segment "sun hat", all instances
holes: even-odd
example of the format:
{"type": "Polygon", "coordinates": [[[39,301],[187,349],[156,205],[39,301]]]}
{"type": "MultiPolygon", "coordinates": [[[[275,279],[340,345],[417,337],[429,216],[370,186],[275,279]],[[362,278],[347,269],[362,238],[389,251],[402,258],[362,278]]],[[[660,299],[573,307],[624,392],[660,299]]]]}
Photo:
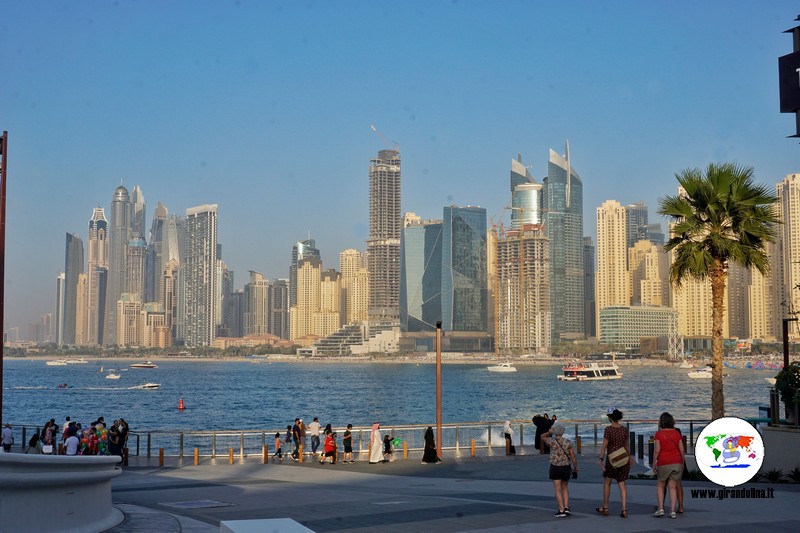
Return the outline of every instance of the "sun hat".
{"type": "Polygon", "coordinates": [[[614,411],[618,409],[612,405],[611,407],[609,407],[607,411],[607,415],[609,415],[613,414],[614,411]]]}
{"type": "Polygon", "coordinates": [[[553,435],[557,435],[559,436],[563,435],[565,431],[565,427],[563,424],[557,423],[552,426],[551,431],[553,435]]]}

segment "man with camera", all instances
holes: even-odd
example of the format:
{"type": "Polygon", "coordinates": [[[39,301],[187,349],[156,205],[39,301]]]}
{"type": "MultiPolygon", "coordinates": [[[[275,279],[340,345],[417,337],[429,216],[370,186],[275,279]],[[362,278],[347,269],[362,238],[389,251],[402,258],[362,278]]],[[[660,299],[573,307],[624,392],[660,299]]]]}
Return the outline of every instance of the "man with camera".
{"type": "Polygon", "coordinates": [[[556,423],[545,433],[541,436],[550,447],[550,464],[549,477],[553,482],[554,491],[558,508],[555,517],[560,518],[570,516],[568,483],[571,478],[576,479],[578,475],[577,458],[571,441],[564,437],[565,428],[564,424],[556,423]]]}

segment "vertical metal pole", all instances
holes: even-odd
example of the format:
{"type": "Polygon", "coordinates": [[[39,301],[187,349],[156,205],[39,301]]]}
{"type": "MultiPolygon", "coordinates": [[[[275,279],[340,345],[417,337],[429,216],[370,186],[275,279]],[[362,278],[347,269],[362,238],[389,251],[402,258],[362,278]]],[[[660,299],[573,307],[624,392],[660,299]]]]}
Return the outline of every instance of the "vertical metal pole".
{"type": "Polygon", "coordinates": [[[216,434],[214,431],[212,434],[212,451],[211,455],[213,459],[214,458],[216,457],[216,434]]]}
{"type": "Polygon", "coordinates": [[[442,439],[442,387],[441,364],[441,345],[442,325],[442,321],[437,321],[436,326],[436,420],[437,432],[436,436],[437,444],[437,458],[441,460],[443,444],[442,439]]]}
{"type": "Polygon", "coordinates": [[[180,433],[179,446],[179,456],[182,460],[184,453],[184,433],[182,432],[180,433]]]}
{"type": "MultiPolygon", "coordinates": [[[[7,162],[8,142],[8,131],[3,131],[0,141],[0,249],[0,328],[4,328],[4,291],[5,269],[5,247],[6,203],[7,162]]],[[[0,421],[3,420],[2,400],[3,378],[3,350],[0,350],[0,421]]]]}

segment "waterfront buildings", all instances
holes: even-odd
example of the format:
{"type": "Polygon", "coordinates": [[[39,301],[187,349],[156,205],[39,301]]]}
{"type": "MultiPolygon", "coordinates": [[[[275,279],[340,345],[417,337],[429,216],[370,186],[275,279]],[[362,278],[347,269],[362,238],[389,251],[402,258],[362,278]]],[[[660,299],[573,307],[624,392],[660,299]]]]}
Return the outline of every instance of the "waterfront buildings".
{"type": "Polygon", "coordinates": [[[627,350],[638,351],[642,338],[655,337],[670,337],[676,317],[676,310],[667,307],[631,306],[619,306],[615,305],[603,308],[600,312],[600,342],[619,348],[623,348],[627,350]]]}
{"type": "Polygon", "coordinates": [[[306,240],[297,242],[293,245],[291,261],[289,272],[289,307],[297,305],[297,290],[298,284],[297,273],[298,265],[301,260],[313,258],[320,259],[320,251],[316,248],[315,241],[310,238],[306,240]]]}
{"type": "Polygon", "coordinates": [[[599,315],[605,307],[630,305],[631,300],[630,285],[627,268],[627,240],[628,232],[627,215],[628,209],[622,206],[618,201],[608,200],[597,209],[597,254],[598,260],[596,278],[596,307],[598,311],[598,321],[600,338],[604,338],[603,325],[599,319],[599,315]]]}
{"type": "Polygon", "coordinates": [[[591,237],[587,235],[584,239],[583,252],[584,276],[584,314],[586,333],[586,337],[591,338],[596,337],[597,333],[597,323],[595,291],[595,266],[596,262],[595,255],[595,247],[591,237]]]}
{"type": "Polygon", "coordinates": [[[165,253],[168,215],[168,210],[163,204],[159,202],[154,210],[147,250],[146,261],[145,299],[149,302],[160,301],[161,299],[160,289],[164,266],[168,259],[165,253]]]}
{"type": "Polygon", "coordinates": [[[341,319],[342,325],[359,323],[368,320],[369,300],[369,272],[367,268],[367,261],[366,254],[354,249],[348,249],[340,252],[340,264],[342,299],[341,319]]]}
{"type": "Polygon", "coordinates": [[[110,345],[117,343],[117,302],[125,288],[126,268],[126,250],[131,234],[131,207],[130,196],[126,188],[121,185],[114,192],[111,205],[111,220],[109,225],[108,276],[105,303],[105,321],[104,326],[97,335],[98,342],[110,345]]]}
{"type": "Polygon", "coordinates": [[[486,209],[470,206],[464,207],[448,206],[443,209],[442,236],[442,265],[441,286],[442,326],[446,331],[473,332],[486,334],[488,322],[488,295],[486,233],[487,234],[486,209]]]}
{"type": "MultiPolygon", "coordinates": [[[[83,295],[83,307],[79,308],[83,315],[81,322],[81,342],[75,344],[94,345],[102,344],[105,325],[104,321],[108,314],[116,316],[116,300],[114,300],[113,312],[106,313],[107,292],[108,256],[109,251],[108,234],[108,222],[105,216],[103,208],[98,207],[93,210],[92,217],[89,222],[89,226],[87,268],[85,284],[85,295],[83,295]]],[[[76,338],[78,333],[76,329],[76,338]]]]}
{"type": "Polygon", "coordinates": [[[369,173],[369,237],[367,241],[368,268],[370,275],[369,295],[370,299],[369,318],[370,324],[378,328],[399,323],[400,253],[400,243],[402,219],[401,214],[401,159],[399,150],[380,150],[376,158],[370,160],[369,173]]]}
{"type": "Polygon", "coordinates": [[[59,346],[63,344],[63,326],[64,306],[65,284],[66,276],[64,272],[60,272],[56,279],[56,303],[55,307],[56,311],[54,321],[53,341],[59,346]]]}
{"type": "Polygon", "coordinates": [[[64,274],[65,274],[64,287],[63,312],[62,320],[63,324],[63,331],[60,343],[71,345],[76,343],[75,335],[78,310],[77,301],[78,280],[80,275],[84,273],[84,251],[83,242],[77,234],[67,232],[66,237],[64,274]]]}
{"type": "Polygon", "coordinates": [[[404,226],[401,237],[400,317],[401,331],[405,333],[410,332],[435,332],[436,322],[442,318],[442,220],[422,220],[413,213],[407,213],[404,217],[404,226]]]}
{"type": "Polygon", "coordinates": [[[584,314],[583,225],[583,190],[581,178],[571,165],[568,143],[563,156],[551,149],[548,166],[548,174],[543,183],[543,205],[544,226],[550,249],[550,306],[552,313],[552,343],[583,338],[586,334],[584,314]]]}
{"type": "MultiPolygon", "coordinates": [[[[782,275],[781,291],[778,301],[785,304],[780,311],[782,319],[800,310],[800,254],[800,173],[787,174],[776,187],[778,215],[783,222],[779,229],[779,262],[782,275]]],[[[789,324],[792,337],[800,337],[797,321],[789,324]]]]}
{"type": "Polygon", "coordinates": [[[289,314],[289,281],[285,279],[279,279],[271,283],[269,289],[269,323],[268,332],[282,339],[287,340],[290,338],[289,314]]]}
{"type": "Polygon", "coordinates": [[[308,257],[300,260],[297,265],[297,304],[290,306],[290,341],[314,335],[314,314],[320,311],[320,289],[322,269],[322,261],[317,257],[308,257]]]}
{"type": "Polygon", "coordinates": [[[217,324],[217,307],[218,285],[217,268],[217,204],[208,204],[186,209],[186,257],[180,271],[180,285],[182,300],[180,307],[182,340],[188,347],[203,346],[210,346],[214,338],[217,324]]]}
{"type": "Polygon", "coordinates": [[[269,282],[260,272],[250,271],[250,282],[244,286],[244,325],[243,329],[244,336],[249,335],[263,335],[269,333],[269,282]]]}

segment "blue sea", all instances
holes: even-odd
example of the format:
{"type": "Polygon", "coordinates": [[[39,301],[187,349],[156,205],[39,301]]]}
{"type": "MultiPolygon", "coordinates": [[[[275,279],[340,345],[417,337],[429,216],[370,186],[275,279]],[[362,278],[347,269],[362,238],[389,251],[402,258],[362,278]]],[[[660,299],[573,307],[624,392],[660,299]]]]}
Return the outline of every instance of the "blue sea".
{"type": "MultiPolygon", "coordinates": [[[[85,365],[47,366],[44,360],[4,359],[3,420],[16,425],[39,425],[53,417],[61,424],[65,417],[87,422],[102,416],[109,421],[123,416],[134,431],[181,430],[254,430],[283,428],[297,417],[310,420],[316,415],[323,424],[367,426],[378,420],[384,425],[429,424],[435,421],[435,365],[429,364],[312,363],[308,362],[192,361],[159,360],[157,369],[125,369],[133,360],[91,360],[85,365]],[[160,383],[159,389],[149,390],[130,388],[148,382],[160,383]],[[122,376],[119,380],[104,379],[111,367],[122,376]],[[187,408],[181,411],[176,408],[181,398],[187,408]],[[64,382],[71,388],[55,388],[64,382]]],[[[612,405],[624,411],[626,420],[657,418],[662,411],[669,411],[678,419],[709,420],[710,412],[711,380],[692,380],[678,367],[621,366],[622,380],[597,382],[560,382],[555,378],[560,372],[560,365],[517,365],[517,373],[490,373],[485,365],[447,364],[442,367],[444,423],[514,420],[529,420],[534,414],[546,412],[567,420],[593,420],[604,422],[607,408],[612,405]]],[[[775,370],[725,369],[726,414],[746,418],[759,416],[758,407],[769,405],[769,387],[764,378],[775,376],[775,370]]]]}

